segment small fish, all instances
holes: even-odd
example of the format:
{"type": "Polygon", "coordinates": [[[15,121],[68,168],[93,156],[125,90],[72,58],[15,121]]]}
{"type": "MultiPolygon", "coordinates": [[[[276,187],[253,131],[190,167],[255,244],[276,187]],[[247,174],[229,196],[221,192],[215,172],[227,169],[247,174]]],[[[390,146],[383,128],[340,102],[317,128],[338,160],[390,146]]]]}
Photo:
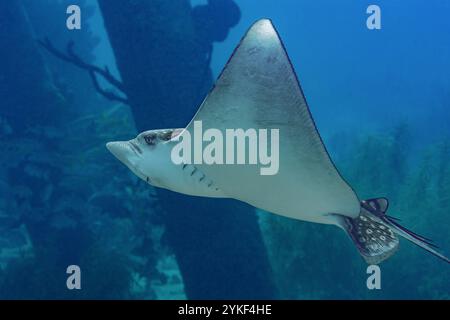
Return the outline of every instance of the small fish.
{"type": "Polygon", "coordinates": [[[225,67],[212,90],[202,104],[189,125],[183,129],[150,130],[142,133],[130,141],[109,142],[106,147],[136,175],[151,185],[194,196],[237,199],[269,212],[296,219],[316,223],[336,225],[346,231],[362,256],[370,264],[376,264],[386,259],[396,251],[399,241],[397,236],[403,237],[447,262],[448,258],[437,252],[429,240],[402,227],[392,218],[386,215],[388,200],[383,198],[360,200],[353,189],[340,174],[329,155],[318,132],[299,82],[280,37],[269,19],[263,19],[258,21],[248,30],[225,67]],[[171,151],[178,142],[177,137],[185,131],[194,134],[195,121],[202,121],[203,130],[214,128],[223,132],[229,128],[279,129],[279,172],[273,175],[259,175],[261,165],[176,164],[171,159],[171,151]]]}

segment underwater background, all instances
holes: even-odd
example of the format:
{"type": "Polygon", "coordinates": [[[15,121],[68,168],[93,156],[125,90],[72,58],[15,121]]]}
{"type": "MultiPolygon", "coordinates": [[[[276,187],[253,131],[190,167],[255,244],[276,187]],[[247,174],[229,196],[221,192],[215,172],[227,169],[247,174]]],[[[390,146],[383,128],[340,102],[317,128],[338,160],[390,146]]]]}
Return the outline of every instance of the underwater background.
{"type": "Polygon", "coordinates": [[[194,198],[152,188],[141,181],[107,151],[105,142],[128,139],[147,129],[184,127],[190,120],[247,28],[257,19],[269,17],[279,31],[300,80],[321,135],[339,170],[362,199],[384,196],[390,199],[389,214],[402,220],[403,225],[434,240],[447,256],[450,250],[450,1],[438,0],[341,0],[207,0],[12,0],[0,2],[0,299],[335,299],[450,299],[450,270],[447,264],[402,239],[398,253],[381,264],[382,290],[367,290],[366,264],[343,232],[332,226],[313,224],[276,216],[231,200],[194,198]],[[68,290],[66,267],[74,264],[81,267],[82,290],[68,290]],[[373,3],[381,7],[381,30],[368,30],[366,8],[373,3]],[[68,30],[66,7],[75,4],[81,8],[81,30],[68,30]]]}

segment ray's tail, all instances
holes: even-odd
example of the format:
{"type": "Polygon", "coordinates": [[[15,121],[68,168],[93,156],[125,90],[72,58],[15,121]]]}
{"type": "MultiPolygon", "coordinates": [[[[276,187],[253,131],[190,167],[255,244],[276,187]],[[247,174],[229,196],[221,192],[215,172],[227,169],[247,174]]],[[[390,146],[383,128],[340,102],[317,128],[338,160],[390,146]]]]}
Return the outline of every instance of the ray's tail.
{"type": "Polygon", "coordinates": [[[361,201],[361,214],[356,218],[344,218],[344,228],[352,239],[363,258],[370,264],[377,264],[394,254],[398,247],[399,241],[396,234],[408,240],[450,264],[449,259],[437,251],[437,246],[432,243],[430,239],[421,236],[405,228],[398,223],[398,219],[391,217],[386,214],[388,207],[388,200],[384,198],[379,198],[361,201]]]}

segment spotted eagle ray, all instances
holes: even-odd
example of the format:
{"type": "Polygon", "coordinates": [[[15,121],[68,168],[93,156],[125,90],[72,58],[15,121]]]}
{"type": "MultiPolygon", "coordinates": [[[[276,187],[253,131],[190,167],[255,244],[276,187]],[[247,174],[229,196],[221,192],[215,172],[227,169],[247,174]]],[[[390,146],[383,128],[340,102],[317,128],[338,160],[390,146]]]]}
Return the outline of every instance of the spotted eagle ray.
{"type": "Polygon", "coordinates": [[[196,196],[236,199],[272,213],[309,222],[335,225],[346,231],[367,263],[377,264],[391,256],[399,245],[398,235],[449,263],[448,258],[436,251],[436,246],[429,240],[401,226],[396,219],[387,215],[388,200],[384,198],[360,200],[353,189],[340,174],[327,151],[316,127],[301,87],[283,44],[271,21],[267,19],[262,19],[253,24],[235,50],[212,89],[187,127],[183,129],[166,129],[145,131],[132,140],[107,143],[107,148],[136,175],[151,185],[181,193],[196,196]],[[239,165],[174,163],[171,159],[171,151],[179,141],[179,136],[186,132],[194,133],[194,121],[201,121],[204,129],[214,128],[223,132],[230,128],[279,129],[279,172],[269,176],[260,174],[261,164],[243,164],[239,165]]]}

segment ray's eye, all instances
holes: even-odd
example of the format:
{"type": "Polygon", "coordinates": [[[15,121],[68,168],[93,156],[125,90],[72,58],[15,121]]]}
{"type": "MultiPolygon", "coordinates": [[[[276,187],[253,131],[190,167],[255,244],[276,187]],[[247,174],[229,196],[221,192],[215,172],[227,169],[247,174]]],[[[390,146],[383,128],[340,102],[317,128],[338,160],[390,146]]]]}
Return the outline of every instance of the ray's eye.
{"type": "Polygon", "coordinates": [[[149,145],[155,145],[156,135],[152,134],[149,134],[145,136],[144,137],[145,142],[149,145]]]}

